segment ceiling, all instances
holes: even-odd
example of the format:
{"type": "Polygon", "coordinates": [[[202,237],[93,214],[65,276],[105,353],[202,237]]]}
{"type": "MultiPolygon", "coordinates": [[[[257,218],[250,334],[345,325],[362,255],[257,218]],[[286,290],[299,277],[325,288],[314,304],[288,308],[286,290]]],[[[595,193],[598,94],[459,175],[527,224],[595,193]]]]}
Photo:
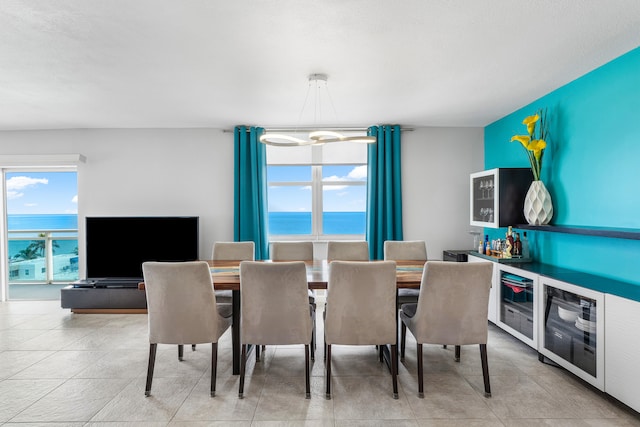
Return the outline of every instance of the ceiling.
{"type": "Polygon", "coordinates": [[[250,1],[208,0],[0,0],[0,130],[86,128],[229,128],[238,124],[285,127],[332,125],[345,127],[397,122],[405,126],[484,126],[640,45],[640,0],[268,0],[250,1]],[[330,102],[322,101],[319,114],[305,104],[309,74],[326,73],[330,102]]]}

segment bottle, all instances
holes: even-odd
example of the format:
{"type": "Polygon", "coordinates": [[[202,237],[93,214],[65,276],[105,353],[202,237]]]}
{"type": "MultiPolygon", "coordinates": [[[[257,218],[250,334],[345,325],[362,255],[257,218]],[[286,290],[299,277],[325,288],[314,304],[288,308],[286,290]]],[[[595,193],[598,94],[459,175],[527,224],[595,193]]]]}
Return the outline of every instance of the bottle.
{"type": "Polygon", "coordinates": [[[489,234],[485,235],[485,240],[484,253],[487,255],[491,255],[491,248],[488,235],[489,234]]]}
{"type": "Polygon", "coordinates": [[[514,241],[512,233],[512,226],[508,226],[508,229],[506,235],[506,258],[511,258],[512,254],[513,256],[513,251],[514,241]]]}
{"type": "Polygon", "coordinates": [[[477,249],[479,254],[484,254],[485,250],[485,245],[481,238],[479,238],[479,243],[477,249]]]}
{"type": "Polygon", "coordinates": [[[515,232],[514,251],[514,255],[518,257],[522,256],[522,241],[521,241],[519,233],[515,232]]]}
{"type": "Polygon", "coordinates": [[[527,231],[523,232],[522,249],[522,256],[525,258],[530,258],[530,251],[529,242],[527,236],[527,231]]]}

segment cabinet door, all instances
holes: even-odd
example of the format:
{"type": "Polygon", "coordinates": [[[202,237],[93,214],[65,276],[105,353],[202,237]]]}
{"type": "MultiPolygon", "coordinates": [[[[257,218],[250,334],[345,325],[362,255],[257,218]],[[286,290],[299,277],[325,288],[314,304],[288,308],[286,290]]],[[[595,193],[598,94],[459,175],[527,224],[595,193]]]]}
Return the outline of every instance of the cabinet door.
{"type": "Polygon", "coordinates": [[[605,346],[605,391],[635,410],[640,412],[640,394],[638,390],[640,382],[640,342],[637,338],[640,327],[640,302],[634,301],[609,294],[605,294],[605,315],[606,319],[605,330],[606,341],[605,346]]]}
{"type": "Polygon", "coordinates": [[[545,277],[541,277],[539,283],[540,292],[539,319],[539,345],[538,349],[539,353],[550,359],[582,379],[601,390],[604,390],[605,366],[605,332],[606,316],[604,312],[604,294],[568,283],[545,277]]]}
{"type": "Polygon", "coordinates": [[[497,306],[496,315],[496,324],[503,329],[533,348],[537,350],[538,340],[538,332],[537,328],[538,318],[537,312],[539,299],[538,294],[538,275],[525,270],[503,264],[497,264],[495,268],[495,277],[494,286],[496,293],[497,306]]]}
{"type": "MultiPolygon", "coordinates": [[[[496,282],[495,278],[496,274],[495,262],[494,264],[492,280],[492,286],[490,290],[488,308],[488,320],[495,324],[496,322],[497,305],[496,296],[496,282]]],[[[477,257],[472,256],[468,256],[468,262],[487,262],[487,260],[477,257]]]]}

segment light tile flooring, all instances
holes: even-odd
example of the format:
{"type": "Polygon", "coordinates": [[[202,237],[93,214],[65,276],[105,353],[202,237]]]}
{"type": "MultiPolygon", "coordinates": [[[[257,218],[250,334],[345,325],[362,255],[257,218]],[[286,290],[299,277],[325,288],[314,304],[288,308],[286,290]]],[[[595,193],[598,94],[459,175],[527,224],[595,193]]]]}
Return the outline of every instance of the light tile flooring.
{"type": "MultiPolygon", "coordinates": [[[[425,348],[425,399],[417,398],[416,364],[414,340],[408,343],[406,360],[399,367],[399,400],[393,400],[390,374],[385,366],[379,363],[373,347],[333,347],[333,400],[325,400],[321,340],[312,372],[312,399],[304,399],[304,357],[302,347],[270,346],[262,361],[256,364],[250,357],[244,400],[237,399],[238,377],[231,374],[230,332],[224,335],[219,345],[217,393],[215,399],[209,396],[210,345],[198,345],[195,352],[185,347],[185,360],[178,363],[176,346],[159,346],[151,398],[143,397],[148,351],[146,315],[74,314],[59,308],[59,301],[17,301],[0,303],[0,426],[379,426],[640,426],[639,415],[561,369],[538,361],[536,352],[491,325],[488,349],[493,398],[484,398],[478,346],[463,347],[461,363],[453,362],[453,349],[430,345],[425,348]]],[[[322,337],[322,324],[320,316],[318,337],[322,337]]]]}

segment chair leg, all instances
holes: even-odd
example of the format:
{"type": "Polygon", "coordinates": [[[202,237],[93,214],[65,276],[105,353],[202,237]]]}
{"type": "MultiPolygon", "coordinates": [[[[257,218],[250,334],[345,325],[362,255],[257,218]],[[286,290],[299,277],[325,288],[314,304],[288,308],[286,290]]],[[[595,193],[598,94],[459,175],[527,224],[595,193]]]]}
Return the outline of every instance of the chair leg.
{"type": "Polygon", "coordinates": [[[417,350],[418,372],[418,398],[424,398],[424,393],[423,370],[423,348],[422,344],[417,344],[417,350]]]}
{"type": "Polygon", "coordinates": [[[241,400],[243,398],[244,384],[245,375],[246,361],[247,344],[243,344],[241,347],[241,352],[240,371],[239,392],[238,396],[241,400]]]}
{"type": "Polygon", "coordinates": [[[148,364],[148,368],[146,384],[145,391],[145,396],[149,396],[152,384],[155,361],[156,352],[157,348],[157,344],[152,343],[150,346],[148,364]]]}
{"type": "Polygon", "coordinates": [[[454,359],[457,363],[458,362],[460,361],[461,347],[460,345],[455,345],[454,350],[454,359]]]}
{"type": "Polygon", "coordinates": [[[486,344],[480,344],[480,351],[484,383],[485,393],[485,397],[491,397],[491,391],[490,387],[489,374],[487,356],[486,344]]]}
{"type": "Polygon", "coordinates": [[[306,399],[310,399],[311,398],[310,387],[310,361],[309,363],[310,355],[310,350],[309,345],[305,345],[305,377],[306,395],[306,399]]]}
{"type": "Polygon", "coordinates": [[[183,361],[184,350],[184,346],[182,345],[178,345],[178,355],[179,361],[183,361]]]}
{"type": "Polygon", "coordinates": [[[393,399],[398,399],[398,385],[397,381],[398,367],[398,352],[397,345],[393,344],[395,345],[391,345],[392,370],[393,395],[393,399]]]}
{"type": "Polygon", "coordinates": [[[329,345],[325,344],[326,356],[326,380],[325,378],[326,386],[326,394],[325,396],[327,400],[331,400],[331,345],[329,345]]]}
{"type": "Polygon", "coordinates": [[[211,364],[212,362],[211,369],[211,388],[210,392],[211,398],[215,396],[216,389],[217,367],[217,343],[212,343],[212,359],[211,364]]]}
{"type": "Polygon", "coordinates": [[[260,354],[261,346],[259,345],[255,345],[255,361],[258,362],[260,361],[260,354]]]}
{"type": "Polygon", "coordinates": [[[406,326],[404,322],[402,322],[401,325],[401,332],[400,353],[400,359],[404,361],[405,355],[406,335],[406,330],[407,330],[406,326]]]}

